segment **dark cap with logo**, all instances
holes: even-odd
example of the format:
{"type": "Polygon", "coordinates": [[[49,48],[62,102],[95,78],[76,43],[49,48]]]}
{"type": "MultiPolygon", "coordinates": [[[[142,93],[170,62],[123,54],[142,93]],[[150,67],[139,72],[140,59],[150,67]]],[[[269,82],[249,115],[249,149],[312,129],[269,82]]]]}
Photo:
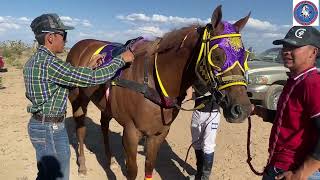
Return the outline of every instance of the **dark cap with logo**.
{"type": "Polygon", "coordinates": [[[43,14],[33,20],[30,26],[35,35],[45,32],[51,31],[55,32],[56,31],[60,31],[71,30],[75,28],[70,26],[65,26],[57,14],[53,13],[51,14],[43,14]]]}
{"type": "Polygon", "coordinates": [[[288,44],[294,46],[299,47],[307,45],[311,45],[320,48],[320,32],[315,28],[311,26],[293,26],[288,32],[285,37],[284,39],[281,39],[273,41],[273,45],[288,44]]]}

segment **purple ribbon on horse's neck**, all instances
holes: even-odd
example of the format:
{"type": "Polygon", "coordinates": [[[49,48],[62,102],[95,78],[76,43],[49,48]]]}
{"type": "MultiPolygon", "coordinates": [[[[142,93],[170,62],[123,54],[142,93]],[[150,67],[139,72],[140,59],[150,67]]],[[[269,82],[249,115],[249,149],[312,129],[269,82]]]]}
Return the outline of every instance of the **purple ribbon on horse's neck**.
{"type": "MultiPolygon", "coordinates": [[[[239,37],[227,37],[225,38],[221,38],[214,40],[210,42],[210,50],[214,45],[218,44],[220,49],[221,47],[224,51],[226,56],[226,60],[222,68],[221,69],[222,72],[229,68],[230,67],[237,61],[239,61],[240,64],[243,68],[244,64],[245,49],[244,47],[242,43],[242,41],[240,47],[235,47],[234,44],[231,43],[233,38],[241,38],[239,37]]],[[[228,34],[233,34],[237,33],[235,27],[231,24],[227,22],[223,21],[224,26],[224,30],[221,34],[221,35],[228,34]]],[[[219,72],[215,71],[215,75],[216,74],[219,72]]]]}

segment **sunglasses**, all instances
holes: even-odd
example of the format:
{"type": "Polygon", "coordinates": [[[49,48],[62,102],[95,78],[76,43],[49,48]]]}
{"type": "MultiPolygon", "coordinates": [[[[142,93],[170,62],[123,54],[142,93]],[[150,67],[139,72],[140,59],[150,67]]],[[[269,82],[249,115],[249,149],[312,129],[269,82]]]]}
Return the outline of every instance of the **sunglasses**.
{"type": "Polygon", "coordinates": [[[58,34],[62,36],[63,37],[63,41],[67,42],[66,41],[67,37],[67,32],[65,31],[41,31],[44,33],[49,33],[58,34]]]}

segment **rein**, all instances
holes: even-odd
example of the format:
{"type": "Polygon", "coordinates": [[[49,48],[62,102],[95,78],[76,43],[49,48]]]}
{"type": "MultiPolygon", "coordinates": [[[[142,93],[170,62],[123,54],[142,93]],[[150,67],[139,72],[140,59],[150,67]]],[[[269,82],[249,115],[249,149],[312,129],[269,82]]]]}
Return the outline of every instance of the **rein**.
{"type": "Polygon", "coordinates": [[[251,131],[251,116],[249,116],[248,119],[248,124],[247,139],[247,162],[251,170],[254,174],[258,176],[262,176],[263,175],[263,171],[261,172],[257,171],[253,166],[251,162],[252,159],[251,154],[250,147],[251,131]]]}

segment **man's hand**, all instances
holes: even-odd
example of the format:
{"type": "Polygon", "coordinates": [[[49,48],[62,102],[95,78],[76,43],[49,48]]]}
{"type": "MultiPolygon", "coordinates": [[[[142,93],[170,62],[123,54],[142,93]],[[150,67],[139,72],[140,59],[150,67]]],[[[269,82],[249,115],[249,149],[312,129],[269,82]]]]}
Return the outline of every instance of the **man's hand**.
{"type": "Polygon", "coordinates": [[[134,54],[129,50],[127,50],[120,55],[125,62],[133,62],[134,58],[134,54]]]}
{"type": "Polygon", "coordinates": [[[97,54],[95,55],[93,55],[90,60],[88,66],[88,67],[93,68],[93,69],[99,67],[103,62],[104,57],[105,59],[105,55],[97,54]]]}
{"type": "Polygon", "coordinates": [[[266,109],[258,105],[253,105],[252,103],[252,107],[250,108],[252,108],[251,115],[256,115],[261,117],[265,110],[266,109]]]}
{"type": "Polygon", "coordinates": [[[307,177],[304,177],[302,173],[299,171],[295,172],[291,171],[287,171],[283,173],[275,177],[277,178],[274,179],[279,180],[280,180],[284,178],[286,180],[307,180],[307,177]]]}
{"type": "Polygon", "coordinates": [[[184,103],[192,99],[193,91],[193,89],[191,85],[186,91],[186,95],[183,101],[181,102],[184,103]]]}

